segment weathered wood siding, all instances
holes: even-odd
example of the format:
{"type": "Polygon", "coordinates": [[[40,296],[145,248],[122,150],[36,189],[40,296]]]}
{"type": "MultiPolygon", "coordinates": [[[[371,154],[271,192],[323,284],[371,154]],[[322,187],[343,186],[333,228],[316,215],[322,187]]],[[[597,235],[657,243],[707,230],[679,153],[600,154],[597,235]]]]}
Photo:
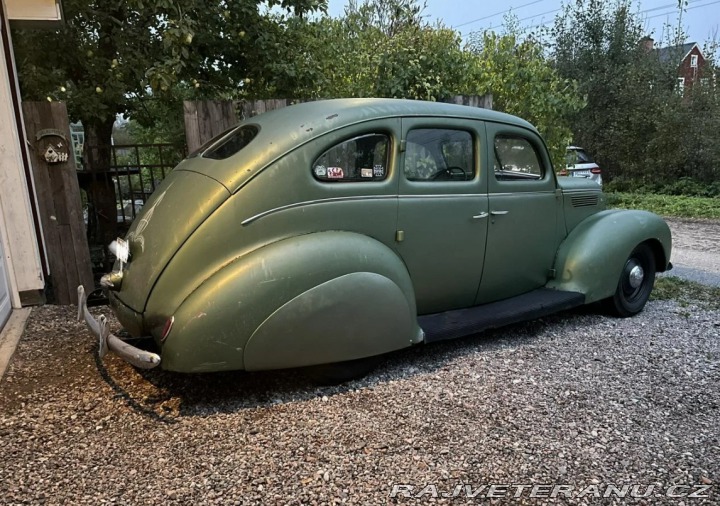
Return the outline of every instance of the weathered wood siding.
{"type": "Polygon", "coordinates": [[[88,293],[95,289],[82,210],[80,193],[66,107],[63,102],[24,102],[22,106],[28,139],[31,144],[31,161],[34,181],[50,269],[50,283],[52,290],[52,302],[59,304],[77,304],[77,286],[82,284],[88,293]],[[69,155],[65,162],[49,164],[44,156],[49,143],[58,150],[69,155]],[[61,134],[42,137],[49,129],[61,134]]]}
{"type": "Polygon", "coordinates": [[[192,153],[209,140],[238,123],[233,101],[208,101],[184,101],[184,107],[185,129],[188,153],[192,153]]]}

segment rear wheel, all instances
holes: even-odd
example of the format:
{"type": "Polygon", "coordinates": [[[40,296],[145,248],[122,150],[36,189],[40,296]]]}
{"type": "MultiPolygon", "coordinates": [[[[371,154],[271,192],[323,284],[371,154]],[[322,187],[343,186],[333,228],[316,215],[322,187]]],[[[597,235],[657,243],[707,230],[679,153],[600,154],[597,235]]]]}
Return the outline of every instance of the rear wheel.
{"type": "Polygon", "coordinates": [[[640,244],[632,252],[624,265],[615,294],[606,301],[611,313],[621,317],[628,317],[639,313],[644,307],[654,286],[656,270],[655,258],[652,250],[648,244],[640,244]]]}

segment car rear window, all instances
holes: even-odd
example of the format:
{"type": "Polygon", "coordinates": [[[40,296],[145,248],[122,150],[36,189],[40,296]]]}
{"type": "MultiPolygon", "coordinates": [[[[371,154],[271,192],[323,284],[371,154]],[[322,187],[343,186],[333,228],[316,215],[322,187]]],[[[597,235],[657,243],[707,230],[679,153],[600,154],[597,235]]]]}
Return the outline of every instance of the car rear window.
{"type": "Polygon", "coordinates": [[[593,163],[593,159],[583,150],[577,150],[577,158],[579,163],[593,163]]]}
{"type": "Polygon", "coordinates": [[[581,163],[594,163],[593,159],[582,149],[572,149],[567,151],[566,158],[566,164],[571,165],[581,163]]]}
{"type": "Polygon", "coordinates": [[[388,135],[377,133],[371,133],[349,139],[333,146],[322,154],[312,165],[312,174],[318,180],[324,182],[356,182],[379,181],[384,180],[387,176],[390,140],[388,135]]]}
{"type": "Polygon", "coordinates": [[[246,125],[237,129],[226,138],[219,143],[203,153],[201,157],[220,160],[228,158],[241,150],[251,142],[256,136],[259,130],[257,126],[253,125],[246,125]]]}

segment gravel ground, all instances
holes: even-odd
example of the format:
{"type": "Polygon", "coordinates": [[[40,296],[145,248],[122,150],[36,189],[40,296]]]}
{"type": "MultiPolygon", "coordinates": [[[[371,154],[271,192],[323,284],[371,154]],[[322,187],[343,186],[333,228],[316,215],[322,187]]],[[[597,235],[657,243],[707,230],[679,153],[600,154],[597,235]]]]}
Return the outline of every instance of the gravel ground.
{"type": "Polygon", "coordinates": [[[0,503],[65,504],[365,504],[492,503],[481,494],[474,499],[441,497],[461,485],[516,485],[491,504],[720,504],[720,313],[669,302],[650,302],[644,312],[631,319],[615,319],[583,309],[457,341],[435,344],[398,353],[367,378],[336,387],[316,387],[296,371],[179,375],[161,371],[139,372],[111,355],[101,363],[94,358],[95,343],[68,307],[46,306],[33,311],[27,330],[0,388],[0,503]],[[636,496],[655,486],[647,498],[599,498],[609,485],[639,485],[636,496]],[[575,486],[575,497],[546,498],[553,485],[575,486]],[[670,490],[679,496],[709,484],[701,499],[664,496],[669,486],[689,486],[670,490]],[[394,485],[412,485],[414,497],[390,497],[394,485]],[[530,498],[530,489],[518,490],[522,484],[547,485],[530,498]]]}
{"type": "Polygon", "coordinates": [[[712,220],[665,218],[671,228],[673,239],[672,261],[675,267],[667,275],[674,276],[708,285],[720,286],[720,221],[712,220]]]}

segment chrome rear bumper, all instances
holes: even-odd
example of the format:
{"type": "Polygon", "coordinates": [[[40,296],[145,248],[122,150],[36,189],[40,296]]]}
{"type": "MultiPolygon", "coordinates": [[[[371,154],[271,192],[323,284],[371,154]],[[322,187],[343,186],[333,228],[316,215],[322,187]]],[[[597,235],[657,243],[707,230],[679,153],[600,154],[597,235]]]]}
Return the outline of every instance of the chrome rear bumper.
{"type": "Polygon", "coordinates": [[[102,315],[96,320],[87,308],[87,298],[83,287],[81,284],[78,288],[78,321],[85,321],[89,329],[99,339],[99,354],[101,358],[105,356],[109,350],[115,353],[123,359],[136,367],[144,369],[151,369],[160,365],[161,359],[159,355],[135,347],[125,342],[110,332],[106,317],[102,315]]]}

